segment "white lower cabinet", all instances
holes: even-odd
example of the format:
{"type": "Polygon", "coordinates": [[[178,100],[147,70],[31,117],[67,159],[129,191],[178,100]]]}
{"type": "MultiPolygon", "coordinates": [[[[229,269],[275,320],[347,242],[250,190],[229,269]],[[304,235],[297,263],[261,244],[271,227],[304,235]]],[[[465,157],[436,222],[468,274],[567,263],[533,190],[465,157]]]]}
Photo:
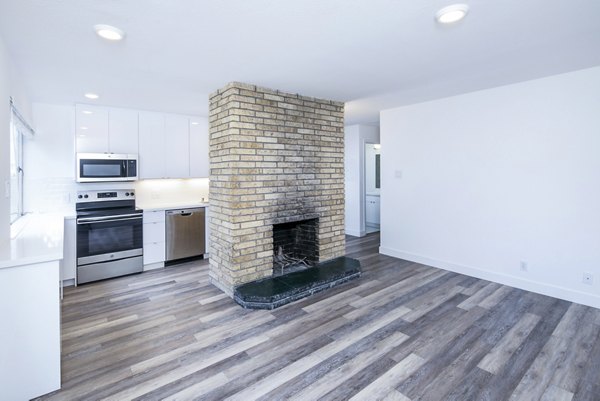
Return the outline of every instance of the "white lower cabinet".
{"type": "Polygon", "coordinates": [[[374,196],[366,195],[366,223],[368,223],[380,225],[380,196],[374,196]]]}
{"type": "Polygon", "coordinates": [[[158,263],[164,263],[165,259],[165,242],[153,242],[151,243],[146,243],[143,245],[144,249],[144,255],[143,259],[144,261],[144,265],[150,265],[158,263]]]}
{"type": "Polygon", "coordinates": [[[29,400],[59,389],[61,385],[60,301],[59,292],[60,264],[58,260],[50,261],[0,269],[0,316],[2,324],[0,332],[0,400],[29,400]]]}
{"type": "Polygon", "coordinates": [[[165,260],[165,210],[153,211],[143,212],[143,250],[144,254],[143,259],[145,266],[150,265],[155,265],[155,267],[161,267],[165,260]]]}

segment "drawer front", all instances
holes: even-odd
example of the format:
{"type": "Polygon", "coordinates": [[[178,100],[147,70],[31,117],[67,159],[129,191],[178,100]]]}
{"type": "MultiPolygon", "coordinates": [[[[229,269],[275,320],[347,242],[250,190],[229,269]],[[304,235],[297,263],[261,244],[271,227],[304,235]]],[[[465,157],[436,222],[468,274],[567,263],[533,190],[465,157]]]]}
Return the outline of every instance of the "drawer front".
{"type": "Polygon", "coordinates": [[[144,211],[143,214],[143,223],[164,222],[165,220],[165,212],[164,210],[160,210],[158,211],[147,211],[149,212],[144,211]]]}
{"type": "Polygon", "coordinates": [[[144,265],[163,262],[165,261],[165,241],[161,242],[157,242],[144,244],[143,249],[144,254],[143,255],[144,265]]]}
{"type": "Polygon", "coordinates": [[[143,244],[161,242],[165,242],[165,222],[155,222],[151,223],[143,223],[143,244]]]}

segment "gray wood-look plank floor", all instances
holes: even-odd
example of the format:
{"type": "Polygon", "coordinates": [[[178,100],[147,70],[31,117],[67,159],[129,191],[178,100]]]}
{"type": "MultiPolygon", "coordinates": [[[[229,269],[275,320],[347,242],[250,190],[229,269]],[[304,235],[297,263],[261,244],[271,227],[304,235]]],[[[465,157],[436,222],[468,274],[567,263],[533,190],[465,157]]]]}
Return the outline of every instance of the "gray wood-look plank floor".
{"type": "Polygon", "coordinates": [[[380,234],[374,233],[363,238],[347,237],[347,255],[361,260],[365,272],[360,279],[271,311],[244,310],[208,283],[208,265],[203,261],[65,290],[62,306],[62,390],[40,398],[46,400],[329,400],[600,400],[600,310],[377,254],[380,234]]]}

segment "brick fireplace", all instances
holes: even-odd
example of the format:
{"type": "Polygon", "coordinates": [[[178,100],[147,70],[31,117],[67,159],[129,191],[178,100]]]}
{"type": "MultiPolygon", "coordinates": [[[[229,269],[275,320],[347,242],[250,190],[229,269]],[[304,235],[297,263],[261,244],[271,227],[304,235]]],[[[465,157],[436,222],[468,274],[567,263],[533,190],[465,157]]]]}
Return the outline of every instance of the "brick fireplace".
{"type": "Polygon", "coordinates": [[[232,83],[210,96],[210,223],[211,232],[210,281],[231,296],[236,286],[273,275],[278,248],[273,241],[298,239],[303,246],[289,249],[288,254],[311,263],[326,261],[344,255],[345,247],[344,224],[344,103],[291,94],[241,83],[232,83]],[[315,247],[312,255],[303,254],[308,243],[315,247]]]}

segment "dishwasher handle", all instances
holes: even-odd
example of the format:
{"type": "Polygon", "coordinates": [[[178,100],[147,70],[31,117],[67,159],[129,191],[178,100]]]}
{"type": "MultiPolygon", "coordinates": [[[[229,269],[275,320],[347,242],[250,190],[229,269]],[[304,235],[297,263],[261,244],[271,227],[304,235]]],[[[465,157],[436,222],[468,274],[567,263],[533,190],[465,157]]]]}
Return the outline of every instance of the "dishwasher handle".
{"type": "Polygon", "coordinates": [[[186,217],[194,215],[196,211],[197,212],[201,211],[202,208],[198,208],[200,209],[195,209],[191,210],[187,209],[188,210],[170,210],[165,213],[170,216],[174,215],[186,217]]]}

